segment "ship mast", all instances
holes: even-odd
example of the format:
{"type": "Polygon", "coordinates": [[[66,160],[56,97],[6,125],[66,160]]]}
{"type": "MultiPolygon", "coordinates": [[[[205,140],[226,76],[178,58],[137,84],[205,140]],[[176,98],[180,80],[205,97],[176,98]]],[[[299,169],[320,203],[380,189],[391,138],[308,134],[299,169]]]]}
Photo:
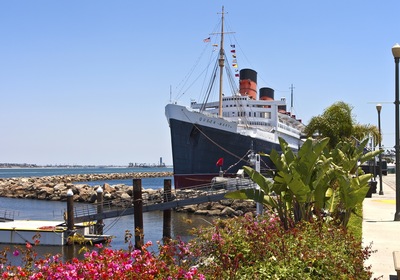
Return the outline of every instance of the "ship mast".
{"type": "Polygon", "coordinates": [[[219,56],[220,78],[219,84],[219,109],[218,116],[221,117],[222,117],[222,106],[223,86],[223,79],[224,59],[224,6],[222,6],[222,12],[221,35],[220,49],[219,56]]]}

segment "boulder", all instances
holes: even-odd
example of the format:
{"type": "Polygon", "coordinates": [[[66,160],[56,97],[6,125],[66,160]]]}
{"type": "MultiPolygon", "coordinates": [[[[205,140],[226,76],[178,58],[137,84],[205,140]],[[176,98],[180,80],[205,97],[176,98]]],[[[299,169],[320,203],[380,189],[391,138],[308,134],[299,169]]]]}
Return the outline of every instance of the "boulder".
{"type": "Polygon", "coordinates": [[[54,193],[54,189],[52,188],[47,187],[43,187],[39,189],[37,193],[37,198],[43,200],[47,199],[49,197],[54,193]]]}
{"type": "Polygon", "coordinates": [[[57,184],[53,187],[54,191],[59,192],[65,191],[67,187],[66,187],[65,183],[59,183],[57,184]]]}
{"type": "Polygon", "coordinates": [[[223,216],[228,216],[230,217],[235,215],[235,210],[233,208],[229,207],[225,207],[221,212],[220,214],[223,216]]]}

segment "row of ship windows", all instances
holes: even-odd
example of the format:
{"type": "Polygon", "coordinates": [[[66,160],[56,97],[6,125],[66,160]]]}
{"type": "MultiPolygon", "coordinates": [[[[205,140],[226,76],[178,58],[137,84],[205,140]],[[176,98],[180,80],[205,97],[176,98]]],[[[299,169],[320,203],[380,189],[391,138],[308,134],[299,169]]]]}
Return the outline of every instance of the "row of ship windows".
{"type": "MultiPolygon", "coordinates": [[[[228,104],[224,107],[244,107],[242,106],[244,105],[240,104],[237,106],[236,104],[232,104],[228,105],[228,104]]],[[[250,107],[250,105],[248,104],[246,104],[246,107],[250,107]]],[[[252,107],[257,107],[254,105],[252,105],[252,107]]]]}
{"type": "MultiPolygon", "coordinates": [[[[251,105],[251,107],[266,108],[266,107],[269,108],[272,106],[270,105],[262,105],[258,104],[260,105],[251,105]]],[[[237,104],[239,105],[234,104],[230,104],[228,105],[228,104],[224,106],[226,107],[243,107],[243,104],[237,104]]],[[[246,107],[250,107],[250,105],[248,104],[246,104],[246,107]]]]}
{"type": "Polygon", "coordinates": [[[246,97],[236,97],[232,98],[224,98],[224,101],[234,101],[241,100],[245,100],[248,98],[246,97]]]}
{"type": "MultiPolygon", "coordinates": [[[[247,116],[250,117],[258,117],[262,118],[271,119],[271,113],[269,112],[259,112],[261,113],[253,112],[248,112],[247,116]]],[[[233,117],[235,116],[235,112],[225,112],[224,111],[223,116],[228,117],[233,117]]],[[[240,117],[246,117],[246,112],[238,112],[237,116],[240,117]]]]}
{"type": "Polygon", "coordinates": [[[259,125],[266,126],[272,126],[268,123],[264,122],[248,122],[249,125],[258,125],[261,126],[259,125]]]}

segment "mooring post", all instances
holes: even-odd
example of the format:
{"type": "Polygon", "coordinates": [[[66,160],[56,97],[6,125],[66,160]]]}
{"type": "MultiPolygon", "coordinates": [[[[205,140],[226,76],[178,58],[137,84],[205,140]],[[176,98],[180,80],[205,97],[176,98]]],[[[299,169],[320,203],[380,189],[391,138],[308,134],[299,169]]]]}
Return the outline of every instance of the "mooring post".
{"type": "Polygon", "coordinates": [[[103,235],[103,227],[104,227],[102,215],[103,215],[103,190],[101,186],[97,188],[97,212],[98,218],[96,224],[96,231],[95,233],[99,235],[103,235]]]}
{"type": "Polygon", "coordinates": [[[134,213],[135,239],[135,248],[137,249],[141,249],[143,245],[143,209],[142,192],[142,188],[141,179],[133,179],[133,195],[134,213]]]}
{"type": "MultiPolygon", "coordinates": [[[[171,238],[171,209],[167,209],[163,211],[163,240],[164,244],[169,242],[171,238]]],[[[170,202],[172,197],[171,192],[171,179],[164,179],[164,189],[163,198],[164,202],[170,202]]]]}
{"type": "Polygon", "coordinates": [[[74,234],[74,222],[73,197],[73,193],[72,189],[68,189],[67,194],[67,220],[66,218],[67,226],[67,238],[72,235],[74,234]]]}

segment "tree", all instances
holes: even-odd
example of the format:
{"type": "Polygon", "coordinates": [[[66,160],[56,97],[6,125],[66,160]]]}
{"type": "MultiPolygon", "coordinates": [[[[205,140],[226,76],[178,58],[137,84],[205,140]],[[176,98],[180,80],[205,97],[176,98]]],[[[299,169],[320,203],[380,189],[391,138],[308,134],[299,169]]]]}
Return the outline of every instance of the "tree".
{"type": "Polygon", "coordinates": [[[374,139],[375,143],[379,143],[380,137],[379,131],[377,127],[373,125],[363,125],[356,122],[355,118],[352,114],[352,107],[347,103],[340,101],[325,109],[322,115],[312,117],[305,129],[305,133],[307,137],[315,137],[320,138],[329,137],[329,142],[328,147],[333,148],[342,140],[353,141],[355,139],[360,141],[363,140],[371,135],[374,139]]]}

